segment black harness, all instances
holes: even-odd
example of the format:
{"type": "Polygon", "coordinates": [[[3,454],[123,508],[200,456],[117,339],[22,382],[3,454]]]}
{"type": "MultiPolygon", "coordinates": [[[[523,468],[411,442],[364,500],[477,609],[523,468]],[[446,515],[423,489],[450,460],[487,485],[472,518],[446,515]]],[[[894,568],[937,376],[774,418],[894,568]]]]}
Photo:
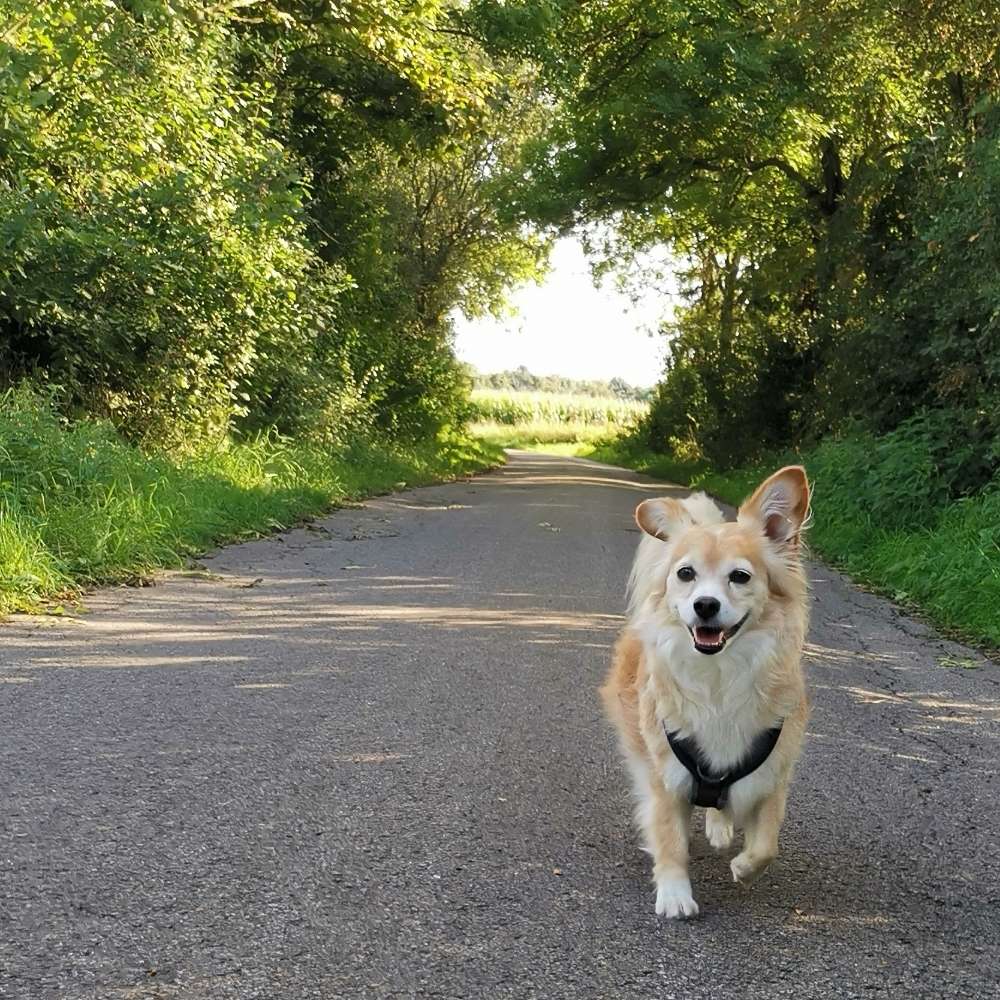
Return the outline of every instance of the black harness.
{"type": "Polygon", "coordinates": [[[727,804],[730,786],[756,770],[767,760],[781,735],[782,727],[780,722],[777,726],[759,733],[750,744],[744,757],[734,769],[724,772],[715,772],[709,766],[702,767],[704,757],[696,741],[691,737],[680,738],[677,733],[668,731],[665,724],[663,728],[670,747],[676,757],[692,776],[690,803],[701,807],[721,809],[727,804]]]}

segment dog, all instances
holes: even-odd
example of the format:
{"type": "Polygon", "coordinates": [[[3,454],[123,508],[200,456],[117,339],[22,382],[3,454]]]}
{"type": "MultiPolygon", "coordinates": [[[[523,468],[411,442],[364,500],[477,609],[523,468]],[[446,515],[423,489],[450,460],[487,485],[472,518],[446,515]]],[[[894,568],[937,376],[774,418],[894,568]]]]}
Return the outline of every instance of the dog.
{"type": "Polygon", "coordinates": [[[645,500],[636,508],[635,519],[643,532],[629,579],[627,622],[616,644],[612,666],[601,693],[607,715],[616,728],[637,799],[636,821],[653,862],[656,914],[677,920],[698,915],[688,873],[689,829],[693,806],[705,806],[705,836],[716,851],[730,848],[737,827],[744,831],[743,849],[730,861],[734,881],[749,887],[776,857],[789,784],[804,736],[809,708],[800,660],[808,623],[807,582],[801,558],[802,536],[808,518],[810,489],[804,468],[790,465],[767,478],[740,507],[736,522],[727,522],[706,494],[645,500]]]}

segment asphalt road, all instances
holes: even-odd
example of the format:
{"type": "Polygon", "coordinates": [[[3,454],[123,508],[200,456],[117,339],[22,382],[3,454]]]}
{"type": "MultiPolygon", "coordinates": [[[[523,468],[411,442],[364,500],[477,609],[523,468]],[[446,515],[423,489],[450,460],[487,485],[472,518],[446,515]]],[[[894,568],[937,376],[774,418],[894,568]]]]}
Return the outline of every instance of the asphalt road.
{"type": "Polygon", "coordinates": [[[812,567],[814,609],[807,666],[815,708],[776,863],[750,893],[731,883],[727,863],[694,834],[692,878],[703,916],[690,924],[657,921],[648,860],[630,828],[624,777],[595,695],[622,610],[622,588],[637,537],[630,514],[638,500],[667,490],[631,473],[582,461],[515,453],[507,468],[473,480],[381,498],[273,539],[229,548],[204,561],[205,572],[171,575],[154,588],[109,590],[93,596],[79,619],[25,619],[0,628],[0,994],[7,998],[263,998],[697,998],[994,997],[1000,993],[1000,834],[997,769],[1000,732],[1000,669],[818,566],[812,567]]]}

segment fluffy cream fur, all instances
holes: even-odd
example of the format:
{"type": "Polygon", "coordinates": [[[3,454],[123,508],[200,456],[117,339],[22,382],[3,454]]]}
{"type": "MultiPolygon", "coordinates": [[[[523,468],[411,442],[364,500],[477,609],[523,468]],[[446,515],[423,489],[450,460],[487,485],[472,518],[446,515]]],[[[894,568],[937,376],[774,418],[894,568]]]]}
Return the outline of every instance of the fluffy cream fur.
{"type": "Polygon", "coordinates": [[[782,721],[783,730],[775,748],[763,766],[732,786],[725,811],[706,810],[706,835],[715,849],[729,848],[736,828],[744,829],[744,845],[730,865],[734,880],[748,886],[776,856],[788,787],[805,731],[808,707],[800,660],[807,624],[807,588],[800,555],[800,535],[808,513],[809,489],[803,468],[786,467],[765,481],[741,507],[736,522],[725,522],[719,510],[705,495],[644,501],[635,513],[643,532],[630,578],[627,623],[617,643],[611,671],[601,693],[608,716],[616,727],[637,798],[636,819],[653,862],[657,913],[675,919],[698,915],[687,872],[691,777],[669,748],[663,727],[694,738],[713,766],[724,770],[739,763],[756,734],[782,721]],[[707,627],[696,603],[707,600],[719,609],[707,627]]]}

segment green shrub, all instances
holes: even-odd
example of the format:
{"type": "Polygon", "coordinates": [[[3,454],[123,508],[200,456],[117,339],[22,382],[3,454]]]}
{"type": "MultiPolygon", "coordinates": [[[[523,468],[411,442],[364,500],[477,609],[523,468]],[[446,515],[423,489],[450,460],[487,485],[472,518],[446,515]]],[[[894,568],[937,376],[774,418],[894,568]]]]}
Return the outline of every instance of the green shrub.
{"type": "Polygon", "coordinates": [[[222,434],[254,398],[264,359],[289,365],[306,359],[329,302],[344,278],[325,269],[305,240],[301,178],[294,161],[266,134],[272,94],[239,81],[232,68],[235,41],[222,20],[201,25],[154,3],[142,14],[110,10],[104,0],[79,0],[68,11],[62,4],[18,4],[20,15],[0,48],[0,143],[7,152],[0,187],[0,240],[6,248],[0,268],[0,367],[11,379],[32,370],[65,389],[70,403],[109,417],[135,437],[177,442],[222,434]],[[328,289],[317,313],[312,287],[318,279],[328,289]]]}

